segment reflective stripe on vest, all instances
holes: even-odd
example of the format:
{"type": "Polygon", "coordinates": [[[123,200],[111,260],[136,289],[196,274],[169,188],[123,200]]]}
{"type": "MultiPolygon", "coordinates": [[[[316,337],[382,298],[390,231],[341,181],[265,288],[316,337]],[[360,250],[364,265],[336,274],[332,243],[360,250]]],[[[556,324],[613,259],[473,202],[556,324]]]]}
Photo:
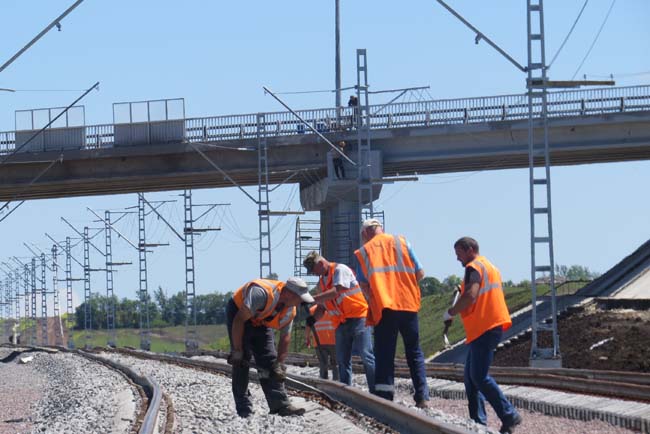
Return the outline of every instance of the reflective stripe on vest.
{"type": "Polygon", "coordinates": [[[375,384],[375,391],[388,392],[394,392],[394,385],[386,384],[375,384]]]}
{"type": "Polygon", "coordinates": [[[407,266],[404,263],[402,248],[402,243],[400,237],[393,235],[393,237],[395,244],[397,264],[389,266],[375,267],[370,267],[370,260],[364,246],[362,246],[359,250],[366,266],[367,273],[366,277],[369,281],[373,273],[400,272],[411,273],[415,273],[415,268],[407,266]]]}
{"type": "Polygon", "coordinates": [[[260,287],[267,293],[267,302],[263,309],[252,312],[253,316],[250,320],[253,325],[257,327],[262,326],[279,329],[289,325],[296,315],[296,307],[285,307],[277,313],[276,308],[280,298],[281,291],[284,286],[284,282],[268,279],[256,279],[239,288],[233,295],[233,299],[238,308],[243,307],[243,302],[253,285],[260,287]]]}
{"type": "MultiPolygon", "coordinates": [[[[481,278],[479,290],[476,300],[472,305],[460,313],[466,333],[466,343],[469,343],[481,336],[485,332],[493,328],[500,326],[506,331],[512,324],[504,296],[501,281],[500,271],[483,256],[478,256],[465,266],[472,268],[478,272],[481,278]]],[[[461,284],[461,293],[466,291],[464,280],[461,284]]]]}
{"type": "MultiPolygon", "coordinates": [[[[339,323],[338,316],[332,316],[327,313],[324,313],[320,320],[316,322],[314,326],[320,345],[335,345],[336,340],[335,333],[339,323]]],[[[316,304],[310,308],[310,314],[314,315],[317,309],[316,304]]],[[[315,344],[315,340],[311,341],[315,344]]]]}
{"type": "MultiPolygon", "coordinates": [[[[330,315],[339,317],[340,322],[344,322],[348,318],[362,318],[366,316],[368,307],[365,298],[362,293],[360,286],[356,283],[352,288],[348,288],[342,291],[337,291],[337,297],[324,303],[325,307],[330,315]]],[[[333,279],[338,263],[330,262],[327,275],[319,277],[319,289],[323,292],[334,288],[333,279]]]]}
{"type": "Polygon", "coordinates": [[[416,265],[410,256],[407,242],[403,237],[380,233],[364,244],[355,254],[369,284],[369,309],[366,324],[372,326],[377,325],[381,320],[383,309],[389,309],[397,311],[418,312],[421,305],[421,297],[420,290],[417,280],[416,265]]]}

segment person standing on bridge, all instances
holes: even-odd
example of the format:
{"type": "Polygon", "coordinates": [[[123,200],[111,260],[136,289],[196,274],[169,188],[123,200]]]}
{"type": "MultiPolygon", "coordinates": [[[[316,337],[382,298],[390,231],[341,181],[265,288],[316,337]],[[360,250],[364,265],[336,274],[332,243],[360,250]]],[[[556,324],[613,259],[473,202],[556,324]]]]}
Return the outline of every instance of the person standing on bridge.
{"type": "Polygon", "coordinates": [[[418,283],[425,275],[423,270],[408,241],[402,236],[385,234],[381,223],[375,218],[363,221],[361,235],[364,245],[354,253],[357,259],[357,277],[368,301],[369,309],[366,324],[374,326],[374,351],[376,355],[375,394],[389,400],[393,400],[394,392],[394,360],[398,333],[402,335],[408,365],[415,392],[413,397],[418,408],[428,408],[429,392],[427,384],[423,353],[420,346],[418,313],[420,309],[421,295],[418,283]]]}
{"type": "Polygon", "coordinates": [[[514,427],[522,422],[522,418],[513,406],[504,395],[497,384],[488,372],[493,359],[494,351],[501,339],[502,332],[512,326],[502,287],[500,271],[483,256],[479,255],[479,244],[474,238],[464,237],[456,241],[454,247],[457,258],[465,268],[465,276],[461,286],[461,295],[456,304],[443,314],[443,321],[451,321],[454,315],[460,313],[466,333],[466,343],[469,347],[464,369],[464,381],[470,418],[480,424],[487,425],[487,419],[485,411],[485,398],[491,404],[502,423],[500,433],[514,433],[514,427]]]}
{"type": "MultiPolygon", "coordinates": [[[[331,367],[332,373],[332,378],[335,382],[339,380],[339,373],[336,358],[336,350],[335,346],[336,340],[335,335],[336,329],[339,323],[338,317],[331,315],[326,311],[320,319],[316,321],[313,327],[315,331],[315,336],[312,336],[312,326],[305,327],[305,344],[307,348],[311,347],[313,342],[319,362],[320,378],[324,379],[328,379],[328,372],[331,367]]],[[[309,312],[312,316],[316,313],[317,305],[310,306],[309,312]]]]}
{"type": "Polygon", "coordinates": [[[314,303],[313,297],[309,294],[307,285],[301,278],[291,277],[285,282],[267,279],[257,279],[247,283],[235,291],[226,308],[228,334],[231,347],[228,363],[232,365],[232,388],[237,414],[241,417],[248,417],[253,411],[248,388],[250,358],[254,356],[260,384],[265,395],[271,414],[277,414],[281,416],[292,416],[305,414],[304,408],[297,408],[290,404],[284,385],[286,370],[283,364],[289,350],[291,326],[296,315],[296,306],[302,303],[314,303]],[[274,329],[280,330],[280,338],[277,354],[274,339],[274,329]]]}
{"type": "Polygon", "coordinates": [[[339,368],[340,381],[345,384],[352,385],[352,367],[351,360],[353,351],[361,357],[364,367],[369,391],[374,394],[375,374],[375,358],[373,352],[371,330],[366,325],[368,306],[353,272],[347,265],[331,262],[313,250],[308,254],[303,263],[308,272],[319,276],[319,286],[320,292],[315,296],[318,306],[314,314],[307,318],[308,325],[318,320],[326,312],[338,318],[339,324],[336,330],[336,355],[339,368]]]}

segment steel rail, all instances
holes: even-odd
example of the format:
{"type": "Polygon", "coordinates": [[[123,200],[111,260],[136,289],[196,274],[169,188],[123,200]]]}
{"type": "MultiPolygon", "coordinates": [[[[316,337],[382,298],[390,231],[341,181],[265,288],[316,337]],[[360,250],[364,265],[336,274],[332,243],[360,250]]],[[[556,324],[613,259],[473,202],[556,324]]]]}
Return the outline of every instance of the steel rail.
{"type": "MultiPolygon", "coordinates": [[[[157,429],[157,420],[163,396],[162,390],[154,380],[147,376],[141,376],[129,368],[116,362],[103,358],[82,350],[70,350],[64,347],[58,346],[49,346],[45,347],[21,345],[17,346],[2,343],[2,347],[18,348],[4,359],[7,361],[11,361],[19,354],[27,352],[46,352],[52,354],[59,352],[67,352],[75,354],[95,362],[100,363],[114,370],[118,371],[126,377],[138,388],[142,391],[147,399],[145,403],[146,411],[144,415],[137,418],[136,425],[141,418],[140,426],[138,430],[138,434],[154,434],[157,429]]],[[[167,422],[171,419],[168,417],[167,422]]]]}
{"type": "MultiPolygon", "coordinates": [[[[417,434],[429,434],[433,433],[446,434],[462,434],[469,433],[469,431],[450,424],[444,423],[422,415],[410,409],[354,388],[332,381],[312,378],[288,373],[286,383],[287,387],[305,392],[315,393],[330,404],[342,404],[362,414],[370,417],[400,432],[407,432],[417,434]]],[[[115,352],[143,359],[152,360],[213,372],[230,376],[231,366],[222,362],[211,362],[180,357],[149,353],[127,349],[120,348],[116,349],[104,349],[108,352],[115,352]]],[[[251,377],[254,381],[258,376],[252,374],[251,377]]]]}
{"type": "Polygon", "coordinates": [[[147,409],[137,434],[155,434],[157,427],[157,420],[162,400],[162,392],[160,387],[154,380],[147,376],[141,376],[129,368],[116,362],[103,358],[82,350],[74,350],[74,353],[99,363],[101,363],[121,372],[137,385],[143,389],[148,399],[147,409]]]}
{"type": "MultiPolygon", "coordinates": [[[[505,384],[540,387],[583,394],[597,395],[644,402],[650,402],[650,374],[635,372],[597,370],[584,369],[512,367],[492,366],[489,373],[499,382],[505,384]]],[[[463,382],[463,366],[458,364],[436,364],[426,364],[427,377],[442,378],[463,382]]],[[[318,360],[315,356],[292,353],[287,359],[288,363],[301,366],[318,366],[318,360]]],[[[410,372],[404,359],[395,361],[395,377],[410,378],[410,372]]],[[[364,373],[364,368],[359,358],[355,357],[352,365],[354,373],[364,373]]],[[[218,355],[223,358],[223,353],[218,355]]]]}

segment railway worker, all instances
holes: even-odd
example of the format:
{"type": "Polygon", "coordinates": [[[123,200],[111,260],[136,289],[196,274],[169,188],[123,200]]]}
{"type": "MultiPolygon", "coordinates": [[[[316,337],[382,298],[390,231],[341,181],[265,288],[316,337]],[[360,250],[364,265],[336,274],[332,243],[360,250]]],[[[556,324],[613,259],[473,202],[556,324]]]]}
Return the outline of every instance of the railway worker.
{"type": "Polygon", "coordinates": [[[338,318],[339,324],[336,330],[336,355],[339,368],[340,382],[351,386],[352,376],[352,352],[356,353],[362,360],[368,385],[369,391],[374,394],[375,374],[375,358],[373,352],[371,330],[366,325],[368,306],[353,272],[347,265],[329,261],[314,251],[309,253],[303,263],[308,272],[319,276],[319,293],[314,297],[319,304],[315,314],[307,319],[308,323],[315,321],[326,311],[338,318]]]}
{"type": "Polygon", "coordinates": [[[455,255],[465,269],[465,275],[461,287],[461,295],[457,302],[443,315],[443,321],[451,321],[454,315],[460,314],[466,333],[466,343],[469,347],[464,369],[464,381],[470,418],[486,426],[485,399],[491,404],[502,423],[500,433],[513,433],[515,426],[521,424],[522,418],[514,407],[503,394],[499,387],[488,372],[493,358],[493,354],[502,336],[502,332],[512,326],[502,287],[500,272],[488,259],[480,255],[478,241],[469,237],[462,237],[454,243],[455,255]]]}
{"type": "Polygon", "coordinates": [[[417,408],[428,408],[429,394],[424,363],[424,356],[419,343],[419,331],[418,312],[420,308],[421,293],[418,283],[424,276],[424,272],[408,241],[402,236],[385,234],[381,223],[376,218],[363,221],[361,235],[364,245],[354,253],[357,259],[357,277],[369,304],[367,324],[374,326],[374,353],[376,357],[375,394],[389,400],[393,400],[394,392],[394,360],[398,333],[402,335],[407,360],[414,389],[414,398],[417,408]]]}
{"type": "MultiPolygon", "coordinates": [[[[311,326],[306,327],[305,332],[305,341],[307,348],[311,347],[313,342],[319,360],[320,378],[324,379],[328,379],[328,372],[331,367],[332,373],[332,380],[339,381],[339,373],[336,359],[335,338],[335,332],[339,322],[338,317],[330,314],[326,311],[320,319],[313,325],[317,339],[312,334],[311,326]]],[[[317,309],[317,305],[312,305],[309,311],[313,317],[317,309]]]]}
{"type": "Polygon", "coordinates": [[[284,385],[286,375],[283,363],[287,356],[290,342],[290,333],[297,306],[303,303],[313,303],[315,299],[309,294],[307,285],[302,279],[291,277],[285,282],[267,279],[258,279],[248,282],[235,291],[226,308],[228,333],[231,347],[228,363],[232,365],[232,390],[238,415],[247,418],[253,411],[248,389],[250,357],[254,356],[260,384],[265,395],[271,414],[277,414],[281,416],[292,416],[305,414],[304,408],[297,408],[290,404],[284,385]],[[274,328],[280,331],[278,349],[276,354],[274,338],[274,328]]]}

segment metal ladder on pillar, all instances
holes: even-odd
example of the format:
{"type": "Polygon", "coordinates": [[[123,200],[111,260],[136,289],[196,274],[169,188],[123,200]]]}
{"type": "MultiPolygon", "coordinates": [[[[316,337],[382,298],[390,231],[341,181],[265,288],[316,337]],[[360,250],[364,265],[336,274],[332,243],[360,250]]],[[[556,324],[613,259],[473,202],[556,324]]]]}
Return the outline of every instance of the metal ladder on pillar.
{"type": "Polygon", "coordinates": [[[73,336],[73,327],[75,322],[74,317],[74,311],[72,295],[72,275],[71,258],[72,260],[71,251],[71,241],[70,237],[66,237],[65,247],[66,261],[65,279],[66,283],[66,328],[68,336],[67,337],[67,345],[69,349],[74,349],[75,347],[73,336]]]}
{"type": "Polygon", "coordinates": [[[302,219],[299,217],[296,218],[295,243],[294,254],[294,276],[301,277],[310,285],[315,285],[318,281],[318,277],[307,273],[303,265],[303,261],[309,252],[314,251],[321,253],[321,244],[320,246],[321,237],[320,220],[308,219],[302,219]]]}
{"type": "Polygon", "coordinates": [[[26,263],[23,268],[24,284],[24,316],[25,320],[24,331],[25,334],[24,339],[24,343],[27,343],[27,337],[28,325],[31,317],[30,314],[31,285],[31,275],[29,267],[26,263]]]}
{"type": "Polygon", "coordinates": [[[84,347],[88,348],[91,337],[92,324],[92,320],[91,297],[92,299],[90,276],[91,278],[90,267],[89,234],[89,228],[86,226],[83,233],[84,257],[84,330],[85,336],[84,347]]]}
{"type": "Polygon", "coordinates": [[[339,214],[334,219],[332,226],[332,239],[334,243],[334,257],[330,259],[331,261],[346,264],[352,264],[351,260],[353,252],[357,247],[352,245],[353,235],[353,227],[359,227],[355,218],[349,214],[339,214]]]}
{"type": "Polygon", "coordinates": [[[550,161],[547,111],[547,71],[545,55],[543,0],[527,0],[528,66],[528,129],[529,163],[530,216],[531,232],[531,277],[532,299],[532,328],[530,362],[531,366],[544,367],[556,367],[561,365],[557,327],[557,314],[553,244],[551,197],[550,161]],[[540,320],[538,315],[537,296],[538,279],[549,277],[551,299],[551,324],[540,320]],[[535,143],[535,108],[540,106],[538,126],[542,131],[542,143],[535,143]],[[550,332],[552,336],[552,347],[540,346],[539,332],[550,332]],[[536,168],[535,163],[541,166],[536,168]]]}
{"type": "Polygon", "coordinates": [[[36,295],[37,291],[36,286],[36,259],[32,257],[31,266],[31,324],[30,328],[31,330],[31,345],[33,346],[37,345],[36,326],[37,319],[36,314],[36,295]]]}
{"type": "Polygon", "coordinates": [[[47,301],[46,276],[46,258],[44,253],[42,253],[40,258],[41,262],[41,323],[42,345],[45,346],[49,345],[48,332],[48,324],[47,301]]]}
{"type": "Polygon", "coordinates": [[[192,205],[192,191],[186,189],[183,194],[184,198],[184,235],[185,257],[185,272],[186,280],[185,284],[186,290],[186,328],[185,345],[186,351],[190,352],[197,351],[199,346],[197,338],[196,325],[195,286],[194,247],[194,233],[192,205]]]}
{"type": "Polygon", "coordinates": [[[146,351],[150,351],[149,322],[149,307],[147,280],[147,267],[146,256],[147,250],[145,220],[145,206],[143,193],[138,193],[138,220],[139,224],[138,228],[139,240],[138,246],[139,260],[139,289],[138,293],[139,299],[139,310],[140,342],[140,348],[146,351]]]}
{"type": "Polygon", "coordinates": [[[357,83],[356,87],[358,103],[358,114],[355,118],[357,123],[358,169],[358,209],[359,231],[361,227],[363,213],[373,215],[373,194],[372,179],[370,157],[371,153],[370,138],[370,120],[368,90],[368,76],[367,57],[365,49],[357,49],[356,53],[357,59],[357,83]]]}
{"type": "Polygon", "coordinates": [[[112,251],[111,222],[111,212],[106,210],[104,214],[105,246],[105,262],[106,268],[105,272],[106,280],[106,313],[108,338],[107,345],[110,347],[116,347],[115,311],[114,298],[113,263],[112,251]]]}
{"type": "Polygon", "coordinates": [[[260,262],[260,278],[264,278],[272,274],[271,257],[271,237],[270,220],[269,197],[268,163],[267,156],[267,144],[265,114],[259,113],[257,116],[258,158],[258,208],[259,230],[260,262]]]}
{"type": "Polygon", "coordinates": [[[52,281],[53,303],[54,321],[55,345],[63,346],[63,337],[60,310],[58,283],[58,246],[54,243],[51,250],[52,254],[52,281]]]}
{"type": "MultiPolygon", "coordinates": [[[[15,293],[15,306],[16,318],[18,326],[21,324],[20,303],[20,272],[19,268],[14,270],[14,281],[15,285],[14,289],[15,293]]],[[[19,327],[16,328],[16,333],[19,333],[19,327]]]]}

